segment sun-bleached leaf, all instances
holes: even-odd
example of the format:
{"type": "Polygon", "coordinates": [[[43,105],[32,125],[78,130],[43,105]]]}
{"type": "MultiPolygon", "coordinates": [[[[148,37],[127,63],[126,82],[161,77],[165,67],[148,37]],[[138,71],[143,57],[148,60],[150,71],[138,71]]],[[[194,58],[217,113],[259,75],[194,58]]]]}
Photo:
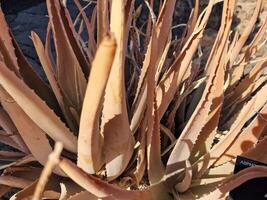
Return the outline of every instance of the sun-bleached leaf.
{"type": "Polygon", "coordinates": [[[165,172],[165,168],[161,159],[161,150],[160,129],[160,124],[157,107],[155,98],[154,94],[154,100],[152,105],[154,104],[154,108],[152,107],[152,112],[153,110],[152,116],[148,118],[148,123],[151,123],[151,130],[149,130],[149,124],[148,127],[147,138],[148,144],[147,142],[148,149],[147,147],[148,161],[148,172],[149,180],[151,184],[154,184],[160,181],[163,177],[165,172]],[[152,118],[152,119],[149,118],[153,117],[152,118]]]}
{"type": "Polygon", "coordinates": [[[86,52],[89,59],[90,60],[92,61],[96,51],[96,42],[94,36],[94,32],[93,17],[94,11],[91,18],[91,22],[88,18],[79,0],[74,0],[74,2],[78,9],[81,14],[84,23],[85,23],[87,31],[89,43],[91,45],[88,45],[87,50],[86,52]]]}
{"type": "Polygon", "coordinates": [[[209,177],[220,176],[225,176],[225,177],[230,175],[233,174],[235,165],[235,160],[233,159],[221,165],[208,169],[206,173],[205,172],[204,177],[211,178],[209,177]]]}
{"type": "Polygon", "coordinates": [[[186,192],[190,186],[191,184],[192,178],[192,174],[191,165],[189,161],[187,159],[186,164],[185,174],[184,177],[182,181],[175,185],[175,188],[177,191],[183,193],[181,192],[186,192]]]}
{"type": "Polygon", "coordinates": [[[97,1],[97,32],[98,30],[97,36],[97,38],[98,46],[102,40],[108,32],[109,27],[108,26],[109,22],[108,21],[108,1],[104,0],[101,0],[97,1]]]}
{"type": "Polygon", "coordinates": [[[218,143],[206,154],[193,164],[193,166],[197,172],[196,178],[197,177],[201,177],[206,170],[211,166],[220,158],[230,145],[233,142],[240,132],[240,131],[246,122],[247,120],[246,115],[253,110],[253,106],[255,105],[255,99],[253,99],[248,102],[240,112],[237,117],[235,122],[232,125],[227,135],[218,143]]]}
{"type": "Polygon", "coordinates": [[[186,98],[191,93],[195,90],[199,88],[202,84],[204,84],[207,78],[205,77],[204,77],[200,79],[196,81],[195,81],[184,91],[179,96],[174,104],[175,104],[174,107],[170,113],[167,119],[167,124],[170,129],[173,125],[175,121],[174,120],[176,114],[178,109],[182,103],[186,98]]]}
{"type": "Polygon", "coordinates": [[[207,76],[210,76],[212,71],[212,66],[217,64],[220,66],[217,73],[218,73],[217,77],[214,83],[215,88],[212,92],[213,97],[207,122],[202,129],[194,146],[194,149],[192,153],[192,158],[197,151],[198,156],[202,156],[210,150],[214,141],[215,136],[220,118],[220,114],[223,104],[224,97],[225,69],[227,62],[228,61],[224,59],[227,58],[227,51],[228,49],[227,42],[230,32],[231,25],[233,16],[233,9],[235,1],[225,1],[223,10],[221,26],[217,36],[209,58],[208,65],[206,66],[207,70],[207,76]]]}
{"type": "Polygon", "coordinates": [[[13,140],[11,136],[13,135],[9,135],[5,132],[1,130],[0,131],[0,139],[1,143],[12,147],[16,149],[25,153],[28,153],[29,151],[27,147],[25,146],[27,148],[22,148],[13,140]]]}
{"type": "MultiPolygon", "coordinates": [[[[147,87],[146,78],[151,61],[157,63],[158,61],[158,57],[165,57],[164,53],[165,45],[167,47],[170,34],[172,22],[172,18],[175,5],[176,1],[172,0],[165,2],[160,10],[159,16],[156,22],[154,18],[151,23],[157,23],[152,25],[153,26],[150,31],[152,34],[155,30],[155,36],[151,35],[148,43],[147,50],[139,79],[137,88],[134,102],[135,110],[133,118],[131,122],[131,130],[136,130],[136,126],[140,123],[141,118],[144,111],[144,104],[146,97],[147,91],[147,87]],[[158,48],[151,48],[156,43],[158,48]]],[[[149,17],[153,18],[153,13],[149,17]]]]}
{"type": "Polygon", "coordinates": [[[110,75],[110,71],[112,66],[116,50],[116,42],[114,36],[111,35],[104,37],[98,49],[94,61],[93,61],[88,84],[86,92],[82,109],[79,134],[78,141],[78,166],[88,173],[95,173],[101,168],[104,163],[103,144],[104,140],[103,137],[100,133],[99,121],[101,116],[101,112],[103,107],[104,95],[107,82],[110,75]],[[103,59],[103,55],[107,56],[103,59]]]}
{"type": "MultiPolygon", "coordinates": [[[[256,79],[258,76],[261,70],[265,67],[266,61],[262,61],[258,63],[250,70],[250,71],[240,82],[233,90],[232,93],[230,93],[227,95],[224,103],[226,108],[229,107],[237,102],[237,100],[244,98],[247,94],[246,90],[247,91],[251,91],[253,86],[253,82],[257,81],[256,79]]],[[[255,86],[254,87],[255,89],[255,86]]]]}
{"type": "Polygon", "coordinates": [[[124,18],[125,4],[123,0],[116,1],[112,1],[111,10],[111,14],[110,31],[113,32],[117,43],[117,48],[109,78],[105,92],[105,96],[101,126],[101,130],[104,136],[104,150],[107,174],[108,179],[111,180],[119,176],[127,166],[133,152],[134,139],[130,129],[126,104],[126,99],[124,81],[124,65],[127,40],[126,38],[128,30],[127,23],[124,18]]]}

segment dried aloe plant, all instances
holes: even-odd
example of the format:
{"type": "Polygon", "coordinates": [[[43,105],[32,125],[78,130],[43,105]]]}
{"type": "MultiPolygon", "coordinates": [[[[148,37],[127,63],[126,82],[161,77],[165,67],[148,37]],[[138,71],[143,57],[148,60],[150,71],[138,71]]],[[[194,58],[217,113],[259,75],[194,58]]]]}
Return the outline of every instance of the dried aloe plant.
{"type": "Polygon", "coordinates": [[[33,199],[85,200],[93,199],[156,199],[222,199],[227,197],[229,191],[250,179],[267,176],[267,168],[258,166],[233,174],[235,158],[240,155],[266,163],[267,90],[265,69],[266,63],[266,54],[255,59],[256,52],[264,46],[263,37],[267,27],[267,17],[255,34],[251,33],[263,8],[263,0],[258,0],[252,17],[242,34],[231,30],[235,5],[235,0],[224,0],[221,24],[205,65],[200,64],[203,57],[198,53],[213,7],[221,1],[210,0],[203,12],[199,7],[199,0],[196,1],[183,35],[178,39],[172,36],[172,20],[176,0],[161,1],[157,8],[159,15],[154,14],[154,0],[148,1],[136,8],[134,0],[118,0],[90,2],[84,7],[79,0],[73,0],[79,11],[77,18],[73,21],[64,1],[54,0],[47,0],[49,20],[45,45],[36,33],[32,32],[31,37],[47,80],[42,80],[34,71],[23,55],[12,34],[0,10],[0,136],[1,142],[15,149],[11,151],[0,151],[1,168],[3,172],[0,178],[0,197],[13,188],[22,189],[11,197],[12,200],[33,199]],[[138,21],[141,12],[148,12],[147,21],[141,26],[138,21]],[[87,18],[86,8],[93,5],[94,12],[87,18]],[[254,38],[248,41],[250,34],[254,38]]]}

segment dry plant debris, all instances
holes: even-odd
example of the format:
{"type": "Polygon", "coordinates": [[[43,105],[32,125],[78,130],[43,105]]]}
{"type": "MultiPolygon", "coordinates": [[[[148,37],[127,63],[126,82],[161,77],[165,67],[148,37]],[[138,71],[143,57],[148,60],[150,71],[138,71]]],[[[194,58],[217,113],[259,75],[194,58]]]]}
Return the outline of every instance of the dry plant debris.
{"type": "Polygon", "coordinates": [[[151,0],[136,8],[134,0],[109,0],[88,1],[88,5],[95,5],[92,15],[88,17],[79,0],[74,0],[79,13],[76,19],[72,19],[64,1],[56,0],[47,0],[49,19],[45,44],[33,31],[31,37],[47,80],[40,79],[23,55],[12,34],[1,10],[0,15],[0,141],[16,150],[12,151],[2,150],[0,156],[2,174],[0,178],[0,197],[15,187],[21,190],[11,197],[12,200],[35,199],[81,200],[108,199],[150,200],[165,199],[226,199],[229,191],[250,179],[267,176],[267,167],[255,166],[233,175],[234,159],[239,155],[267,163],[266,133],[267,117],[267,97],[266,54],[256,57],[257,52],[262,49],[265,43],[264,35],[267,27],[267,17],[263,20],[258,30],[253,29],[263,9],[264,0],[258,0],[253,14],[242,33],[233,30],[232,23],[236,0],[224,0],[221,24],[208,56],[201,55],[201,44],[213,7],[222,1],[211,0],[202,12],[199,8],[199,0],[196,0],[183,35],[179,39],[172,36],[172,19],[176,1],[172,0],[159,1],[157,5],[151,0]],[[145,11],[149,14],[144,24],[137,23],[141,13],[145,11]],[[209,58],[202,64],[202,60],[205,56],[209,58]],[[154,12],[155,6],[158,12],[154,12]]]}

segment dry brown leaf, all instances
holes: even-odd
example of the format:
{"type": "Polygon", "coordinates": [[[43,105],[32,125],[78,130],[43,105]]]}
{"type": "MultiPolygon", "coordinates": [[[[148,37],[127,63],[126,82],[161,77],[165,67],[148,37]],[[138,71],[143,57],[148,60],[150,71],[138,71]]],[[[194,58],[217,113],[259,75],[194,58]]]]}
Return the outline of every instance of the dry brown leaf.
{"type": "MultiPolygon", "coordinates": [[[[4,109],[0,108],[0,126],[4,131],[1,132],[1,142],[9,145],[25,153],[29,153],[29,150],[25,144],[21,137],[18,133],[18,131],[11,119],[4,109]]],[[[1,99],[0,101],[1,103],[1,99]]]]}
{"type": "MultiPolygon", "coordinates": [[[[237,58],[237,57],[248,38],[253,29],[254,26],[257,20],[260,13],[261,9],[263,5],[263,0],[258,0],[256,6],[256,7],[254,10],[253,16],[251,18],[249,22],[245,28],[242,34],[239,38],[234,48],[229,52],[230,58],[230,66],[232,66],[236,60],[237,58]]],[[[244,68],[244,66],[238,66],[240,67],[233,68],[233,70],[231,74],[229,90],[238,82],[243,74],[244,68]]]]}
{"type": "Polygon", "coordinates": [[[157,99],[159,110],[159,115],[161,119],[166,110],[173,98],[177,90],[180,85],[186,71],[190,70],[188,67],[198,46],[203,34],[204,29],[206,25],[214,3],[214,1],[210,1],[204,13],[202,13],[202,18],[199,18],[195,29],[193,33],[190,37],[177,57],[170,67],[170,70],[166,73],[164,77],[159,84],[157,90],[157,99]]]}
{"type": "Polygon", "coordinates": [[[31,35],[34,45],[40,61],[45,72],[47,78],[56,97],[60,107],[66,119],[69,126],[74,132],[77,129],[74,123],[73,116],[72,116],[70,111],[67,106],[66,99],[65,100],[61,90],[60,89],[54,73],[54,68],[53,70],[52,62],[47,55],[43,46],[41,40],[35,32],[32,32],[31,35]]]}
{"type": "Polygon", "coordinates": [[[76,56],[79,63],[86,79],[88,78],[89,74],[89,70],[90,68],[89,63],[86,57],[83,49],[81,44],[80,43],[80,36],[76,31],[70,14],[67,8],[61,3],[61,8],[60,12],[61,18],[64,24],[65,30],[67,34],[69,41],[75,55],[76,56]]]}
{"type": "Polygon", "coordinates": [[[0,9],[0,31],[1,29],[0,38],[0,51],[6,61],[9,65],[8,67],[15,72],[17,76],[20,76],[19,72],[19,68],[17,64],[17,60],[14,47],[13,46],[12,39],[9,33],[9,28],[4,16],[4,12],[3,14],[1,7],[0,9]]]}
{"type": "Polygon", "coordinates": [[[96,42],[94,38],[94,28],[93,21],[94,11],[93,13],[90,22],[89,20],[81,5],[79,0],[74,0],[74,2],[78,9],[81,14],[82,18],[83,18],[83,22],[85,23],[88,35],[88,37],[89,43],[88,48],[86,52],[88,57],[90,61],[92,61],[96,51],[96,42]]]}
{"type": "MultiPolygon", "coordinates": [[[[77,139],[69,130],[65,125],[45,103],[30,89],[26,86],[24,82],[16,77],[10,70],[5,67],[4,63],[0,63],[1,67],[0,68],[0,83],[3,87],[12,97],[21,108],[28,116],[33,121],[52,138],[57,141],[62,141],[66,149],[73,152],[77,152],[77,139]]],[[[9,98],[4,98],[7,103],[9,98]]],[[[13,100],[10,101],[13,102],[13,100]]]]}
{"type": "MultiPolygon", "coordinates": [[[[19,132],[25,143],[31,152],[38,162],[39,162],[43,165],[46,163],[48,155],[52,152],[52,149],[44,131],[32,121],[29,117],[19,106],[2,88],[0,88],[0,92],[1,102],[3,106],[8,112],[10,116],[17,128],[19,132]],[[41,147],[42,151],[39,151],[41,147]],[[32,134],[30,133],[34,133],[34,135],[32,134]]],[[[61,174],[63,174],[58,171],[56,171],[57,173],[61,174]]]]}
{"type": "Polygon", "coordinates": [[[37,180],[35,181],[20,191],[13,195],[10,199],[11,200],[25,200],[30,197],[33,193],[37,183],[37,180]]]}
{"type": "Polygon", "coordinates": [[[11,186],[9,187],[20,188],[24,188],[28,186],[32,183],[32,181],[22,178],[12,176],[8,176],[8,175],[6,176],[0,176],[0,185],[11,186]]]}
{"type": "Polygon", "coordinates": [[[47,105],[51,108],[56,112],[58,112],[59,107],[56,99],[51,89],[37,74],[26,59],[21,50],[15,39],[14,34],[13,36],[10,32],[12,38],[13,44],[15,48],[15,51],[17,58],[20,74],[24,81],[27,85],[29,88],[33,89],[36,94],[47,103],[47,105]]]}
{"type": "Polygon", "coordinates": [[[71,45],[71,40],[68,36],[67,30],[64,26],[64,20],[61,15],[60,10],[61,10],[60,6],[60,2],[57,0],[55,1],[47,0],[47,6],[51,24],[53,32],[55,45],[57,56],[57,74],[56,74],[59,85],[64,95],[69,101],[72,104],[68,107],[73,107],[76,111],[76,112],[80,113],[82,105],[84,95],[86,87],[86,80],[79,62],[71,45]]]}
{"type": "MultiPolygon", "coordinates": [[[[202,96],[197,107],[194,112],[179,138],[169,158],[166,171],[167,175],[175,172],[181,170],[181,163],[189,159],[192,150],[197,140],[201,130],[205,130],[205,126],[210,118],[209,114],[211,111],[216,113],[222,103],[222,90],[224,83],[224,62],[221,57],[225,51],[224,49],[225,47],[229,32],[230,24],[222,21],[222,25],[220,31],[225,31],[224,34],[217,36],[222,37],[220,45],[215,43],[217,46],[217,55],[211,63],[210,62],[211,66],[208,66],[207,71],[209,77],[208,78],[207,83],[202,96]],[[217,93],[215,91],[217,86],[219,87],[217,93]],[[213,104],[216,107],[212,107],[213,104]]],[[[231,20],[232,15],[231,10],[227,10],[229,4],[233,3],[233,1],[225,1],[225,7],[224,5],[225,13],[224,12],[225,20],[231,20]]],[[[212,128],[211,133],[216,126],[216,121],[212,128]]],[[[204,133],[209,135],[210,133],[204,133]]]]}

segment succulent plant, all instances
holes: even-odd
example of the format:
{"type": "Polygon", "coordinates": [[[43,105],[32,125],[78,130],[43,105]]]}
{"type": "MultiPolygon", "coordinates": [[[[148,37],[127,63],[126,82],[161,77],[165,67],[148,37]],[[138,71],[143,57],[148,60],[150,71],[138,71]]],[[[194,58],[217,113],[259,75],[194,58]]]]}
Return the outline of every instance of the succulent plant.
{"type": "Polygon", "coordinates": [[[210,0],[206,8],[200,12],[199,0],[196,0],[183,35],[178,39],[172,36],[172,19],[176,1],[172,0],[159,1],[159,5],[155,6],[153,0],[148,1],[136,8],[134,0],[98,0],[87,4],[95,4],[92,16],[88,16],[79,0],[74,0],[79,12],[77,18],[73,21],[64,1],[54,0],[47,0],[49,19],[45,44],[41,40],[37,34],[32,32],[31,37],[41,64],[46,75],[46,80],[41,79],[24,57],[9,28],[1,10],[0,15],[0,108],[0,142],[11,146],[12,150],[0,151],[2,176],[0,176],[0,196],[15,188],[22,189],[10,199],[66,199],[71,200],[80,199],[137,199],[222,199],[227,197],[229,191],[250,179],[267,176],[267,168],[260,166],[251,167],[233,175],[235,159],[238,155],[267,163],[266,119],[267,114],[266,55],[256,56],[258,51],[264,46],[264,36],[267,25],[267,17],[257,31],[253,31],[263,6],[263,0],[258,0],[253,15],[242,34],[231,29],[235,4],[235,0],[224,0],[220,27],[206,61],[199,51],[213,7],[221,1],[210,0]],[[142,8],[149,15],[143,25],[137,23],[142,8]],[[156,6],[159,14],[154,13],[156,6]]]}

